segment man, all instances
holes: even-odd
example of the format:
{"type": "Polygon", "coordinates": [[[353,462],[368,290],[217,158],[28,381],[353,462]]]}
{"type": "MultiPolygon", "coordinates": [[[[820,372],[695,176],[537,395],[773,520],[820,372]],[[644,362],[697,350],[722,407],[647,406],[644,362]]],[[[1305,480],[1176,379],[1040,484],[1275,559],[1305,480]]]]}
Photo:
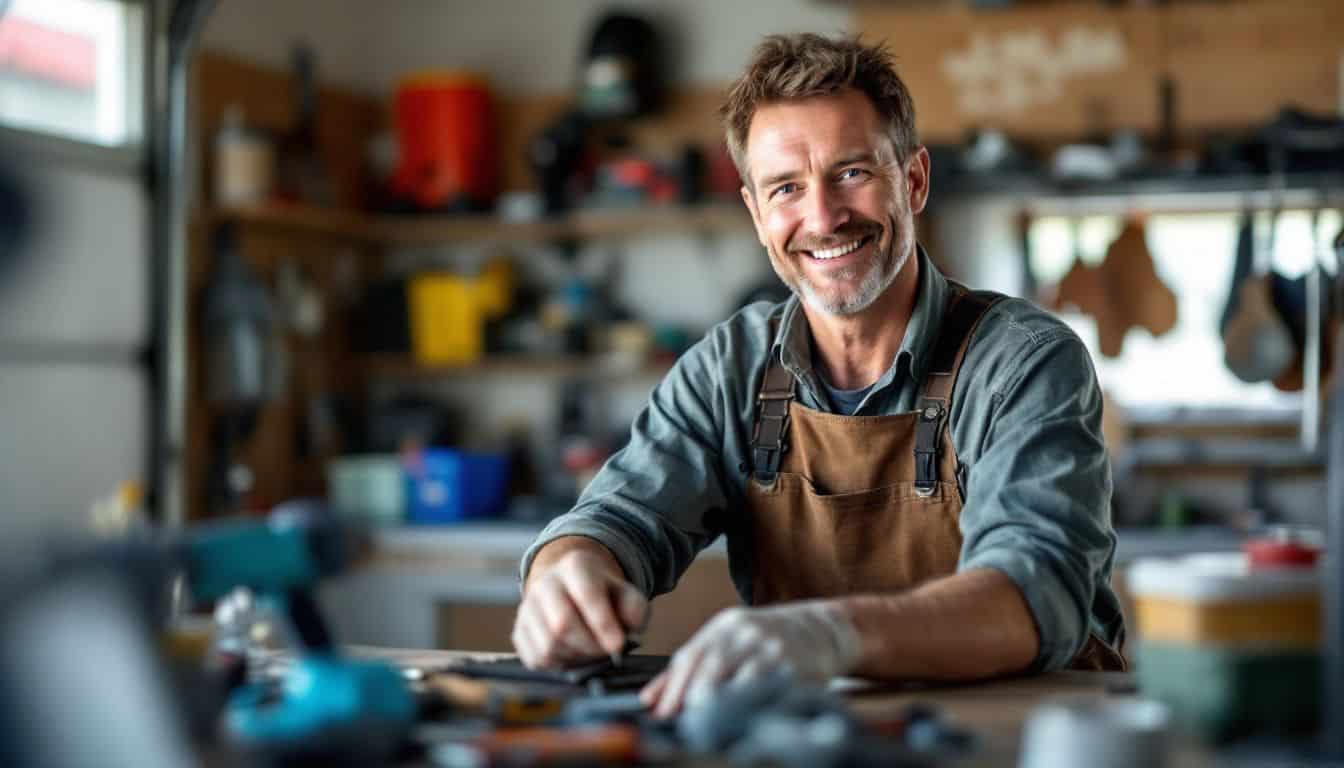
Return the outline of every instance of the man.
{"type": "Polygon", "coordinates": [[[619,651],[627,633],[642,622],[649,597],[671,590],[698,551],[722,533],[727,539],[733,581],[746,605],[715,617],[674,656],[667,671],[644,690],[644,699],[664,717],[725,681],[783,668],[810,680],[845,674],[884,679],[972,679],[1060,667],[1120,668],[1123,621],[1109,582],[1115,539],[1109,523],[1110,473],[1100,427],[1102,399],[1085,346],[1066,326],[1025,301],[967,292],[943,278],[914,239],[914,221],[929,197],[929,154],[915,139],[913,104],[886,51],[854,40],[792,34],[764,40],[722,109],[730,151],[743,180],[742,195],[774,270],[796,295],[782,305],[754,304],[717,326],[676,364],[633,425],[630,444],[607,463],[571,512],[550,524],[523,559],[524,593],[512,639],[525,664],[546,668],[619,651]]]}

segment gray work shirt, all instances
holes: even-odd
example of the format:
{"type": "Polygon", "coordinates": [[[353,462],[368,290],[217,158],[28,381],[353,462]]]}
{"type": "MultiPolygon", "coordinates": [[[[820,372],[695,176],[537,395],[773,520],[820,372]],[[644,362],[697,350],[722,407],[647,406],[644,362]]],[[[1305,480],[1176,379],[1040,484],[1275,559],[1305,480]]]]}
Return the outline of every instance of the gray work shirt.
{"type": "MultiPolygon", "coordinates": [[[[960,528],[963,540],[958,569],[993,568],[1005,574],[1020,588],[1040,633],[1039,670],[1065,667],[1084,644],[1089,629],[1113,645],[1124,630],[1119,605],[1109,585],[1116,539],[1110,522],[1111,472],[1101,430],[1102,396],[1086,346],[1064,323],[1025,300],[1007,299],[996,304],[981,320],[957,380],[950,410],[951,437],[958,457],[968,470],[960,528]]],[[[675,364],[633,423],[629,445],[611,457],[570,512],[549,523],[525,555],[520,569],[524,577],[538,549],[558,536],[589,536],[610,549],[632,583],[651,596],[671,591],[699,551],[721,534],[726,536],[732,579],[743,600],[749,600],[754,563],[745,497],[755,405],[769,351],[774,351],[797,380],[797,402],[820,411],[830,411],[820,377],[813,367],[809,326],[796,296],[781,304],[754,303],[713,328],[675,364]],[[771,338],[770,320],[782,316],[777,337],[771,338]]],[[[897,356],[855,412],[856,417],[913,411],[944,313],[948,283],[920,248],[918,297],[897,356]]]]}

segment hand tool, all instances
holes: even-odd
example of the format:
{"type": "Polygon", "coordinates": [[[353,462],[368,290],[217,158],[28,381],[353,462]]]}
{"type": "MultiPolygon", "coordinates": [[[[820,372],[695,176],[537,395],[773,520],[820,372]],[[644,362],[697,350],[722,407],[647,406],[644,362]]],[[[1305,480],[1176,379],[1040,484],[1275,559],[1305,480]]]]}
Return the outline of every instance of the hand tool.
{"type": "Polygon", "coordinates": [[[641,645],[651,617],[652,608],[650,604],[646,609],[642,620],[638,628],[627,631],[625,643],[620,651],[611,655],[612,666],[618,668],[622,666],[624,658],[635,650],[641,645]]]}
{"type": "Polygon", "coordinates": [[[566,698],[553,694],[525,690],[521,686],[507,687],[457,674],[439,673],[427,677],[416,687],[422,698],[422,707],[431,711],[442,711],[453,717],[468,716],[483,717],[502,725],[532,725],[556,721],[562,718],[566,705],[566,698]]]}
{"type": "Polygon", "coordinates": [[[425,677],[415,688],[422,699],[422,710],[434,714],[442,712],[452,717],[469,716],[486,718],[499,725],[512,726],[549,724],[588,725],[637,719],[647,711],[637,694],[583,695],[570,695],[513,684],[496,684],[451,673],[439,673],[425,677]]]}

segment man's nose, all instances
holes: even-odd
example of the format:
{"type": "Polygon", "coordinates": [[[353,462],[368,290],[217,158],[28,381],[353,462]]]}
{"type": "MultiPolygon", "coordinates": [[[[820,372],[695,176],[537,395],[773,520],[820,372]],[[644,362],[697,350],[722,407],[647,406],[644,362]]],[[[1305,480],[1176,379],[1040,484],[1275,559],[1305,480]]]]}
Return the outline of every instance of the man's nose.
{"type": "Polygon", "coordinates": [[[819,234],[830,234],[850,220],[850,209],[844,195],[824,184],[814,184],[808,194],[807,218],[808,229],[819,234]]]}

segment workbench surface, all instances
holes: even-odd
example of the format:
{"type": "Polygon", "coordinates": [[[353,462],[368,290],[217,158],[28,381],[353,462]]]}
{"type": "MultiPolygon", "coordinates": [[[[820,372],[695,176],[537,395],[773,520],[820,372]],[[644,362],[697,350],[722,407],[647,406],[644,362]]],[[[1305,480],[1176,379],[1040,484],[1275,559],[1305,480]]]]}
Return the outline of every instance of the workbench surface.
{"type": "MultiPolygon", "coordinates": [[[[851,701],[859,716],[875,719],[899,715],[908,706],[916,703],[934,707],[954,724],[968,728],[976,734],[980,747],[976,754],[962,764],[982,766],[1017,766],[1023,724],[1038,705],[1063,697],[1109,696],[1133,692],[1134,680],[1130,674],[1071,671],[1061,671],[1043,675],[968,684],[883,686],[856,680],[840,680],[835,684],[851,701]]],[[[424,668],[441,668],[464,658],[492,658],[502,654],[448,651],[403,650],[355,646],[351,651],[356,654],[382,657],[401,665],[424,668]]],[[[1215,764],[1206,752],[1193,745],[1176,744],[1169,765],[1175,768],[1201,768],[1215,764]]]]}

